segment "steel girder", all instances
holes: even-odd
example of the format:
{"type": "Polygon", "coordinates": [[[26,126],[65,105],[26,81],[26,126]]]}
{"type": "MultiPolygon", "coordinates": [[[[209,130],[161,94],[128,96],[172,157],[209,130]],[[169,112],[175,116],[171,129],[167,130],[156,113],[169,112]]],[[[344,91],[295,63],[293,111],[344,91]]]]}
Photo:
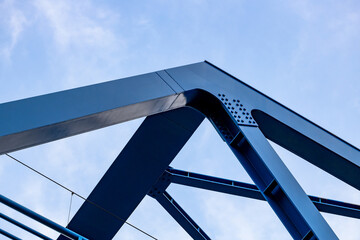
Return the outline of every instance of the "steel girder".
{"type": "MultiPolygon", "coordinates": [[[[208,118],[239,160],[289,232],[294,239],[338,239],[331,229],[264,137],[271,140],[354,187],[360,190],[359,166],[360,153],[358,149],[277,102],[206,61],[189,65],[137,76],[11,102],[0,104],[0,154],[14,151],[145,116],[149,116],[142,125],[90,195],[89,200],[122,218],[126,219],[153,185],[202,121],[203,116],[208,118]],[[141,153],[136,153],[137,149],[144,149],[150,157],[145,158],[141,153]],[[132,180],[131,176],[137,176],[136,181],[128,181],[128,176],[132,180]],[[137,175],[139,166],[143,175],[137,175]],[[158,153],[161,157],[158,163],[158,153]]],[[[85,203],[69,223],[69,228],[90,238],[111,239],[122,224],[114,217],[87,218],[102,213],[85,203]]]]}
{"type": "Polygon", "coordinates": [[[181,207],[170,195],[170,194],[165,191],[164,192],[156,196],[155,198],[168,213],[176,220],[191,237],[195,240],[210,240],[210,238],[183,209],[181,207]]]}
{"type": "MultiPolygon", "coordinates": [[[[169,167],[164,173],[169,184],[171,183],[183,185],[213,191],[239,196],[265,201],[266,200],[256,185],[251,184],[228,179],[204,175],[202,174],[175,169],[169,167]]],[[[360,219],[360,205],[353,204],[330,199],[308,195],[310,199],[319,211],[337,215],[360,219]]]]}
{"type": "MultiPolygon", "coordinates": [[[[166,169],[173,159],[182,148],[205,117],[189,108],[181,108],[175,110],[147,117],[99,182],[91,193],[88,198],[89,202],[85,202],[77,212],[68,225],[68,229],[76,229],[76,232],[85,236],[89,236],[89,239],[112,239],[124,223],[119,218],[126,220],[145,196],[153,185],[166,169]],[[90,203],[93,203],[105,209],[101,209],[90,203]]],[[[67,238],[61,236],[58,240],[67,238]]]]}

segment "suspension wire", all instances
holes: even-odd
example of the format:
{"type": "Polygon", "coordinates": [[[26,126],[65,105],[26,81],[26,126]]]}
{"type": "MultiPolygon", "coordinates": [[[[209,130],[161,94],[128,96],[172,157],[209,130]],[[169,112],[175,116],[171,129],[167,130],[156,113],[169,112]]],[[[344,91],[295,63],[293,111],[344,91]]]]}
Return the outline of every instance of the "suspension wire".
{"type": "Polygon", "coordinates": [[[70,189],[62,184],[51,178],[42,173],[30,166],[21,161],[7,153],[3,154],[5,155],[22,165],[38,174],[57,185],[75,195],[94,206],[100,209],[106,213],[112,216],[126,224],[142,233],[155,240],[159,240],[153,236],[145,231],[121,218],[117,215],[109,211],[101,206],[90,200],[89,200],[81,195],[70,189]]]}
{"type": "Polygon", "coordinates": [[[72,204],[72,200],[73,198],[74,192],[71,192],[71,194],[69,208],[68,216],[67,220],[67,224],[69,224],[71,211],[72,204]]]}

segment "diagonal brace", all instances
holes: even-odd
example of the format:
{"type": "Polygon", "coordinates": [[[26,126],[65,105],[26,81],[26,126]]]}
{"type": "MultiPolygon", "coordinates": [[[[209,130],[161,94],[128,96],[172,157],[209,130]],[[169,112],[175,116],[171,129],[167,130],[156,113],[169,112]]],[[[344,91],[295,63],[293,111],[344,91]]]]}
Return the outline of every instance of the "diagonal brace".
{"type": "Polygon", "coordinates": [[[210,240],[210,238],[183,209],[181,207],[165,190],[164,192],[156,196],[155,198],[160,204],[182,227],[194,240],[210,240]]]}
{"type": "Polygon", "coordinates": [[[338,239],[335,234],[322,216],[309,199],[304,191],[295,179],[261,132],[259,128],[255,127],[249,127],[241,126],[239,133],[231,143],[230,148],[241,163],[261,192],[262,194],[294,239],[338,239]]]}
{"type": "Polygon", "coordinates": [[[182,227],[193,239],[198,240],[208,240],[210,239],[207,235],[196,223],[181,207],[170,195],[170,194],[166,192],[167,187],[169,186],[171,182],[172,174],[166,171],[162,175],[149,191],[148,194],[151,197],[157,200],[162,206],[182,227]]]}
{"type": "MultiPolygon", "coordinates": [[[[257,186],[252,184],[226,179],[191,172],[170,168],[169,167],[165,173],[170,174],[170,179],[171,183],[179,184],[202,189],[214,191],[239,196],[255,199],[261,200],[265,201],[266,200],[257,186]]],[[[355,218],[360,219],[360,205],[353,204],[330,199],[323,198],[314,196],[307,195],[319,211],[337,215],[355,218]]]]}
{"type": "MultiPolygon", "coordinates": [[[[185,144],[200,124],[204,118],[200,113],[193,109],[189,108],[181,108],[175,110],[162,113],[147,117],[93,190],[90,194],[87,201],[82,205],[68,225],[68,228],[81,234],[91,239],[111,240],[122,226],[151,188],[185,144]],[[89,202],[95,203],[98,206],[95,206],[89,202]]],[[[61,235],[57,240],[66,240],[61,235]]]]}

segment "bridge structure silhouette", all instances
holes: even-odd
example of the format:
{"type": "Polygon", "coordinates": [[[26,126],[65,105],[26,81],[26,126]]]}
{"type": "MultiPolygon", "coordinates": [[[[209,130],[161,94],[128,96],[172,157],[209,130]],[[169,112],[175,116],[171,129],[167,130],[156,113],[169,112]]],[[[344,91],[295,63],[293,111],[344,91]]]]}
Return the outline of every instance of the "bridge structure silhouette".
{"type": "MultiPolygon", "coordinates": [[[[274,150],[268,141],[270,140],[360,191],[360,152],[357,148],[212,64],[206,61],[136,76],[73,89],[0,104],[0,154],[8,154],[12,152],[139,118],[146,117],[140,126],[70,221],[67,226],[62,226],[0,194],[0,202],[59,232],[58,240],[71,239],[112,239],[146,195],[153,197],[181,226],[192,238],[198,240],[211,239],[166,190],[170,184],[177,184],[260,200],[267,202],[293,238],[303,240],[325,239],[329,240],[338,238],[319,211],[360,219],[360,206],[317,196],[308,196],[274,150]],[[218,134],[231,150],[256,185],[172,168],[170,164],[205,118],[212,124],[218,134]]],[[[42,239],[50,238],[26,225],[1,213],[1,218],[29,232],[42,239]]],[[[15,234],[0,228],[0,234],[12,239],[19,239],[15,234]]]]}

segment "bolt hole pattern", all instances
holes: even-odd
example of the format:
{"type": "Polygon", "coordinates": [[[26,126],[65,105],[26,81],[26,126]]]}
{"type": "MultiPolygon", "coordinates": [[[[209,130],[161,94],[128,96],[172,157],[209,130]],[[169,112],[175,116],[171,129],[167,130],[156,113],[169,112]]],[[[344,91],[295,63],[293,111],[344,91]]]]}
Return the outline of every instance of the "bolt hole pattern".
{"type": "MultiPolygon", "coordinates": [[[[229,100],[229,98],[227,98],[225,94],[219,93],[218,96],[220,100],[221,100],[228,110],[231,113],[238,125],[246,125],[257,126],[256,122],[254,120],[251,115],[244,106],[241,100],[233,98],[229,100]],[[240,119],[242,115],[246,120],[240,119]]],[[[218,128],[225,138],[227,138],[231,137],[230,134],[227,129],[220,126],[218,128]]]]}
{"type": "Polygon", "coordinates": [[[213,120],[218,129],[223,137],[224,137],[226,141],[231,141],[233,137],[227,128],[228,127],[226,127],[222,125],[221,124],[214,116],[213,119],[213,120]]]}

